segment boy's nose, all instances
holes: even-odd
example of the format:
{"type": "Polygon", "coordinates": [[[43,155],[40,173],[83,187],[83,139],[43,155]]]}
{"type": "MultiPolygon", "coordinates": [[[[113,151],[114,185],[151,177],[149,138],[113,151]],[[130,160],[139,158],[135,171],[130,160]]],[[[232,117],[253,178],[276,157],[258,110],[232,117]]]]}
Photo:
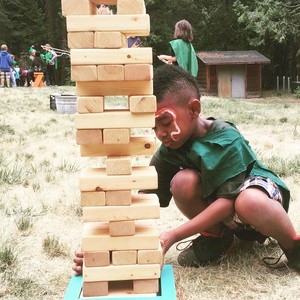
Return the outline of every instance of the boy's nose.
{"type": "Polygon", "coordinates": [[[160,140],[161,140],[165,137],[167,136],[167,131],[162,128],[157,128],[156,133],[157,138],[160,140]]]}

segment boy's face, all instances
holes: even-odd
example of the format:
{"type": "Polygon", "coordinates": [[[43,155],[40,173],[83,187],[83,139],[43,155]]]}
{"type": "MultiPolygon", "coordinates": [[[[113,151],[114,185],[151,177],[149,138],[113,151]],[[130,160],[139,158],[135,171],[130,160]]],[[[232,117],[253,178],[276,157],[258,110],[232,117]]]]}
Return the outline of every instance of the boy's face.
{"type": "Polygon", "coordinates": [[[196,119],[194,118],[189,107],[183,107],[176,105],[174,100],[164,98],[164,100],[158,104],[157,111],[155,115],[155,125],[154,130],[157,137],[166,147],[173,149],[178,149],[184,144],[191,138],[193,137],[194,128],[193,124],[196,124],[192,121],[196,119]]]}

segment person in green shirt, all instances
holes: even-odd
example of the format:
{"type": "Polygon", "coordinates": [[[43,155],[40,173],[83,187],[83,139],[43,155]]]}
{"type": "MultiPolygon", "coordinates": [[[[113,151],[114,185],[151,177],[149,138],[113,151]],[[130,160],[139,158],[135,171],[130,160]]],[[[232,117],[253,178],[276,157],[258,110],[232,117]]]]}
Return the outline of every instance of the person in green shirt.
{"type": "Polygon", "coordinates": [[[150,164],[155,166],[158,174],[158,190],[144,191],[157,193],[162,207],[168,206],[172,196],[179,210],[188,218],[187,222],[169,231],[161,233],[160,238],[164,254],[174,244],[196,234],[201,234],[192,241],[192,245],[181,252],[178,257],[179,264],[184,266],[198,267],[218,262],[232,252],[235,242],[234,235],[240,239],[256,241],[263,243],[267,237],[271,237],[278,241],[286,256],[290,267],[300,271],[300,236],[296,234],[295,230],[287,213],[289,206],[290,193],[284,182],[275,174],[259,161],[247,141],[238,130],[234,124],[213,118],[206,118],[200,115],[201,110],[200,93],[195,78],[181,68],[171,65],[165,65],[157,70],[154,76],[154,94],[157,100],[156,120],[154,129],[157,137],[162,143],[152,159],[150,164]]]}
{"type": "Polygon", "coordinates": [[[198,63],[196,54],[192,44],[193,38],[193,33],[191,24],[186,20],[179,20],[175,25],[174,36],[174,40],[169,42],[171,53],[171,55],[166,55],[162,54],[158,56],[159,59],[169,64],[173,63],[184,69],[192,74],[192,76],[197,77],[198,71],[198,63]]]}

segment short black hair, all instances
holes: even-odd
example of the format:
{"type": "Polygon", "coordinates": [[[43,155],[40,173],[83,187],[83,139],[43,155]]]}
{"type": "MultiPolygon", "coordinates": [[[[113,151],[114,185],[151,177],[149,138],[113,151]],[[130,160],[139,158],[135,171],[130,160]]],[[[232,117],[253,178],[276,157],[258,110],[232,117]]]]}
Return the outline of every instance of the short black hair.
{"type": "Polygon", "coordinates": [[[156,98],[157,103],[161,102],[167,94],[174,96],[174,100],[180,105],[185,105],[192,97],[200,100],[200,93],[197,81],[190,73],[175,65],[166,65],[162,66],[155,70],[153,83],[154,89],[154,94],[156,98]]]}

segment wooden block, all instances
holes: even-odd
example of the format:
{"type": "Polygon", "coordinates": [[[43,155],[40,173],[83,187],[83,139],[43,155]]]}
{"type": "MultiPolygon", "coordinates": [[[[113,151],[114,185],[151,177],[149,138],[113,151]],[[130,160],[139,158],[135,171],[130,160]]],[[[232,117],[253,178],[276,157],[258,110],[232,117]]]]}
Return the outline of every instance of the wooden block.
{"type": "Polygon", "coordinates": [[[97,252],[84,252],[84,265],[87,267],[95,267],[106,266],[110,265],[110,255],[109,251],[99,251],[97,252]]]}
{"type": "Polygon", "coordinates": [[[130,142],[131,130],[127,128],[111,128],[107,129],[103,129],[103,143],[106,144],[129,144],[130,142]]]}
{"type": "Polygon", "coordinates": [[[99,156],[122,155],[154,155],[156,148],[156,142],[155,137],[147,136],[148,137],[131,136],[129,144],[110,144],[88,145],[80,145],[80,153],[82,157],[95,157],[99,156]]]}
{"type": "Polygon", "coordinates": [[[155,126],[155,122],[154,113],[132,114],[131,112],[123,111],[117,111],[113,112],[108,112],[89,114],[75,114],[75,125],[77,129],[94,129],[117,128],[147,128],[151,128],[155,126]]]}
{"type": "Polygon", "coordinates": [[[92,297],[107,296],[108,294],[108,282],[106,281],[100,281],[88,282],[84,281],[82,286],[83,296],[84,297],[92,297]]]}
{"type": "Polygon", "coordinates": [[[106,205],[109,206],[127,206],[132,204],[132,199],[131,190],[123,190],[121,191],[106,191],[105,193],[106,205]]]}
{"type": "MultiPolygon", "coordinates": [[[[66,17],[67,31],[72,32],[88,31],[95,32],[101,31],[106,32],[120,32],[128,36],[148,36],[150,33],[150,17],[146,14],[141,15],[94,15],[90,16],[78,15],[70,15],[66,17]]],[[[75,6],[73,0],[68,1],[73,2],[73,6],[75,6]]]]}
{"type": "Polygon", "coordinates": [[[80,179],[80,191],[96,191],[119,190],[128,190],[151,189],[157,189],[157,174],[154,166],[149,166],[147,167],[133,167],[133,171],[131,175],[123,176],[124,175],[108,176],[107,177],[105,168],[89,168],[85,169],[81,172],[80,179]]]}
{"type": "Polygon", "coordinates": [[[118,15],[127,14],[146,14],[146,9],[145,5],[144,0],[119,0],[117,4],[117,13],[118,15]]]}
{"type": "Polygon", "coordinates": [[[111,176],[120,175],[128,175],[132,174],[132,168],[131,157],[129,156],[111,156],[107,158],[105,162],[106,168],[106,174],[111,176]]]}
{"type": "Polygon", "coordinates": [[[62,14],[65,17],[73,15],[91,15],[96,14],[96,6],[88,0],[76,0],[76,5],[74,5],[74,0],[61,0],[62,14]]]}
{"type": "Polygon", "coordinates": [[[127,251],[112,251],[112,264],[115,265],[132,265],[136,264],[137,260],[137,251],[133,250],[129,250],[127,251]]]}
{"type": "Polygon", "coordinates": [[[83,265],[83,278],[84,282],[104,281],[105,280],[111,281],[118,280],[142,279],[152,279],[160,277],[160,265],[139,265],[134,265],[115,266],[99,267],[92,267],[88,268],[83,265]]]}
{"type": "Polygon", "coordinates": [[[70,32],[67,34],[68,42],[68,47],[71,49],[79,49],[94,48],[94,32],[70,32]]]}
{"type": "Polygon", "coordinates": [[[83,206],[104,206],[106,203],[106,197],[105,192],[101,191],[97,192],[97,191],[95,192],[81,192],[81,196],[80,205],[83,206]]]}
{"type": "Polygon", "coordinates": [[[109,235],[108,224],[100,222],[92,223],[84,223],[83,226],[82,243],[81,247],[84,252],[90,252],[122,250],[133,250],[158,249],[159,245],[159,236],[155,222],[136,221],[136,233],[132,236],[128,236],[112,237],[109,235]]]}
{"type": "Polygon", "coordinates": [[[152,64],[152,48],[148,47],[143,47],[139,48],[132,48],[110,49],[71,49],[70,54],[71,52],[71,65],[107,65],[130,64],[152,64]]]}
{"type": "Polygon", "coordinates": [[[102,81],[120,81],[124,80],[125,76],[124,70],[124,66],[122,65],[98,65],[97,68],[97,80],[102,81]]]}
{"type": "Polygon", "coordinates": [[[153,66],[149,64],[126,64],[125,67],[125,80],[145,81],[154,79],[153,78],[153,66]]]}
{"type": "Polygon", "coordinates": [[[118,0],[88,0],[92,3],[96,5],[102,5],[100,4],[107,5],[117,5],[118,0]]]}
{"type": "Polygon", "coordinates": [[[159,289],[159,279],[142,279],[140,280],[134,280],[133,283],[133,292],[137,294],[150,293],[158,293],[159,289]]]}
{"type": "Polygon", "coordinates": [[[115,49],[124,48],[128,47],[128,41],[126,35],[125,35],[120,32],[109,32],[97,31],[99,32],[95,32],[93,44],[93,47],[84,47],[87,48],[91,48],[110,49],[115,49]]]}
{"type": "Polygon", "coordinates": [[[99,113],[104,111],[104,97],[98,96],[100,97],[77,97],[77,112],[80,113],[99,113]]]}
{"type": "MultiPolygon", "coordinates": [[[[144,300],[148,299],[151,300],[157,299],[164,300],[176,300],[176,293],[174,275],[173,268],[170,264],[165,264],[161,271],[160,280],[160,289],[159,294],[155,293],[151,294],[150,293],[144,294],[133,294],[133,280],[113,281],[108,282],[109,292],[108,297],[103,299],[120,299],[124,300],[126,299],[131,300],[135,299],[144,300]]],[[[64,296],[64,300],[73,300],[82,298],[81,294],[82,286],[82,276],[72,276],[68,285],[66,292],[64,296]]]]}
{"type": "Polygon", "coordinates": [[[161,245],[159,245],[159,248],[154,250],[147,250],[143,249],[138,251],[138,259],[137,257],[138,264],[161,264],[163,257],[161,245]]]}
{"type": "Polygon", "coordinates": [[[135,81],[78,81],[76,84],[76,94],[79,96],[97,96],[101,95],[105,96],[134,95],[153,95],[153,85],[152,81],[139,81],[138,86],[135,81]]]}
{"type": "Polygon", "coordinates": [[[76,130],[76,142],[78,145],[82,145],[91,144],[89,145],[97,144],[101,144],[103,140],[102,137],[102,130],[100,129],[78,129],[80,130],[76,130]]]}
{"type": "MultiPolygon", "coordinates": [[[[135,234],[135,221],[111,221],[113,222],[109,222],[109,232],[110,236],[114,237],[115,236],[131,236],[135,234]]],[[[133,263],[136,263],[136,259],[135,262],[133,263]]]]}
{"type": "Polygon", "coordinates": [[[73,66],[75,65],[71,66],[71,80],[74,81],[97,81],[98,76],[97,75],[97,66],[95,65],[76,66],[75,66],[73,66]]]}
{"type": "Polygon", "coordinates": [[[152,96],[130,96],[129,99],[129,108],[132,113],[140,113],[151,112],[155,112],[157,108],[156,102],[156,98],[153,94],[152,96]]]}
{"type": "Polygon", "coordinates": [[[132,205],[119,207],[115,206],[95,207],[83,207],[83,216],[82,218],[83,222],[94,222],[117,221],[154,219],[158,219],[160,216],[160,211],[158,199],[155,194],[148,194],[152,197],[147,197],[147,194],[139,194],[137,195],[132,195],[132,205]]]}

